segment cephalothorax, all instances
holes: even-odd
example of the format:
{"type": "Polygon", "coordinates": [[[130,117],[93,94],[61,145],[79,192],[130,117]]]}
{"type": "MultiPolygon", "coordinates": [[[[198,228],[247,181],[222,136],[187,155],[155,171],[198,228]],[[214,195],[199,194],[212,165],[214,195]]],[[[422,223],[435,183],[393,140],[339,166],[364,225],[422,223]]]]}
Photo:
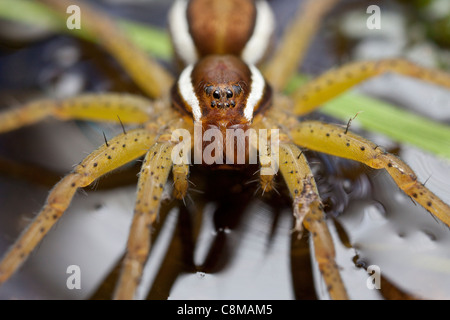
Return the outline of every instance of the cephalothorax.
{"type": "MultiPolygon", "coordinates": [[[[183,113],[188,113],[194,121],[201,124],[203,130],[216,129],[220,131],[222,136],[226,138],[226,130],[248,130],[252,124],[254,116],[263,111],[272,104],[272,89],[255,64],[261,61],[268,51],[274,30],[273,15],[266,1],[228,1],[222,2],[206,0],[199,1],[175,1],[169,15],[169,24],[176,55],[186,66],[172,88],[171,95],[173,105],[183,113]]],[[[226,139],[223,139],[225,157],[226,159],[226,139]]],[[[248,155],[248,143],[245,151],[248,155]]]]}
{"type": "MultiPolygon", "coordinates": [[[[208,130],[219,130],[223,146],[218,146],[223,150],[225,159],[233,158],[232,164],[237,164],[236,158],[239,154],[233,145],[233,154],[227,156],[227,142],[226,137],[230,135],[230,131],[239,132],[244,135],[251,126],[255,115],[260,114],[271,105],[272,97],[271,89],[258,69],[252,65],[248,65],[234,55],[209,55],[198,62],[185,68],[172,89],[172,102],[174,107],[193,118],[194,122],[202,126],[202,133],[208,130]]],[[[248,158],[249,145],[248,138],[245,147],[245,158],[248,158]]],[[[194,135],[194,139],[199,138],[194,135]]]]}
{"type": "MultiPolygon", "coordinates": [[[[308,229],[314,249],[315,257],[331,298],[344,299],[348,298],[335,258],[334,247],[314,178],[302,148],[308,149],[358,161],[376,169],[385,169],[401,190],[449,227],[450,225],[450,207],[418,181],[413,171],[402,161],[379,146],[351,132],[345,127],[317,121],[299,121],[297,116],[306,114],[345,90],[371,77],[387,72],[395,72],[450,88],[450,76],[443,72],[427,69],[401,59],[356,62],[328,72],[298,89],[288,97],[283,90],[299,64],[321,19],[338,0],[306,1],[293,24],[289,27],[274,53],[266,60],[273,29],[273,19],[268,3],[260,0],[176,0],[169,14],[170,30],[181,71],[177,80],[155,61],[133,45],[108,17],[80,3],[83,14],[83,26],[122,66],[136,83],[152,100],[142,96],[107,93],[86,94],[62,100],[49,99],[30,102],[22,107],[0,113],[0,133],[35,123],[49,116],[64,120],[73,119],[115,121],[119,118],[124,125],[137,125],[136,129],[130,130],[108,141],[90,154],[54,187],[41,211],[0,262],[0,283],[6,281],[19,267],[68,207],[77,189],[87,186],[103,175],[144,155],[138,182],[134,214],[121,273],[114,297],[118,299],[133,299],[151,248],[151,231],[158,214],[165,185],[171,172],[174,180],[174,196],[179,199],[184,198],[188,189],[189,163],[176,163],[170,156],[178,143],[171,138],[179,128],[194,134],[196,124],[200,125],[202,133],[214,128],[225,135],[227,130],[262,130],[275,129],[279,131],[277,148],[259,143],[255,146],[258,152],[261,189],[270,191],[275,173],[267,174],[265,170],[276,163],[292,198],[296,232],[308,229]]],[[[69,0],[40,0],[64,15],[69,4],[69,0]]],[[[222,147],[227,158],[230,152],[225,141],[222,147]]]]}
{"type": "Polygon", "coordinates": [[[214,126],[226,128],[237,124],[248,125],[252,123],[254,116],[269,106],[271,102],[271,89],[256,66],[246,64],[237,57],[230,55],[211,55],[204,58],[196,64],[186,67],[182,72],[172,91],[173,104],[181,111],[189,113],[195,121],[200,121],[206,126],[214,126]]]}

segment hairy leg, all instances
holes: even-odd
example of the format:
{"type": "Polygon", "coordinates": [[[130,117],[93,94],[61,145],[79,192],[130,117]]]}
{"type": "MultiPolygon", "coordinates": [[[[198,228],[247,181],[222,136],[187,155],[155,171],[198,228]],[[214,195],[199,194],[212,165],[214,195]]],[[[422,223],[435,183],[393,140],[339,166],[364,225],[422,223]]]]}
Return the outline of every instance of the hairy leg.
{"type": "Polygon", "coordinates": [[[439,219],[450,228],[450,207],[435,195],[421,183],[417,179],[415,174],[410,167],[397,157],[385,151],[380,147],[373,143],[357,135],[347,131],[347,128],[315,121],[306,121],[299,124],[291,130],[290,134],[295,144],[313,150],[333,155],[358,161],[376,169],[385,169],[390,175],[398,186],[402,190],[415,201],[439,219]]]}
{"type": "Polygon", "coordinates": [[[354,86],[368,79],[382,74],[391,72],[419,79],[430,83],[449,88],[450,90],[450,74],[437,70],[426,68],[406,60],[400,59],[387,59],[376,61],[362,61],[347,64],[339,68],[327,72],[303,86],[293,93],[293,97],[295,101],[294,113],[298,115],[306,114],[317,108],[323,103],[333,98],[354,86]]]}
{"type": "Polygon", "coordinates": [[[295,230],[301,234],[302,230],[302,225],[310,232],[314,246],[314,254],[319,266],[320,271],[327,286],[327,289],[332,299],[348,299],[347,293],[341,278],[338,267],[335,261],[335,252],[333,242],[326,221],[321,202],[312,172],[301,150],[292,143],[280,143],[280,170],[287,185],[293,200],[293,204],[294,216],[296,220],[295,226],[295,230]]]}
{"type": "Polygon", "coordinates": [[[137,287],[141,279],[143,268],[150,252],[152,227],[157,217],[161,203],[161,196],[172,166],[171,153],[173,146],[173,142],[168,142],[160,141],[151,147],[146,156],[141,169],[138,184],[138,189],[133,219],[128,241],[127,246],[127,251],[123,263],[121,272],[114,296],[115,299],[134,299],[137,287]]]}
{"type": "Polygon", "coordinates": [[[75,119],[82,120],[123,122],[125,124],[141,124],[147,122],[151,119],[151,115],[155,112],[155,103],[143,97],[125,94],[85,94],[70,98],[59,100],[46,99],[34,101],[26,104],[21,107],[1,112],[0,115],[0,133],[6,132],[39,122],[49,117],[53,117],[60,120],[70,120],[75,119]]]}
{"type": "MultiPolygon", "coordinates": [[[[274,178],[278,170],[279,146],[279,132],[275,133],[271,131],[272,132],[267,132],[267,139],[260,139],[265,137],[260,135],[263,131],[259,131],[260,134],[257,149],[259,154],[260,174],[260,182],[262,193],[269,192],[275,189],[274,186],[274,178]],[[275,142],[276,144],[272,143],[275,142]]],[[[261,122],[266,125],[269,125],[268,121],[264,120],[261,122]]],[[[263,129],[261,126],[259,129],[263,129]]]]}
{"type": "Polygon", "coordinates": [[[174,181],[174,185],[173,194],[175,198],[180,200],[185,198],[184,197],[186,196],[188,188],[188,183],[189,183],[188,179],[189,175],[189,165],[187,164],[175,164],[174,163],[172,172],[174,181]]]}
{"type": "Polygon", "coordinates": [[[70,174],[65,177],[53,188],[48,197],[45,205],[30,225],[13,245],[0,262],[0,284],[4,282],[16,271],[51,228],[59,219],[68,207],[77,189],[90,185],[95,180],[105,174],[145,154],[149,146],[153,144],[155,139],[155,134],[148,130],[141,129],[137,129],[121,135],[111,140],[92,153],[81,162],[70,174]]]}

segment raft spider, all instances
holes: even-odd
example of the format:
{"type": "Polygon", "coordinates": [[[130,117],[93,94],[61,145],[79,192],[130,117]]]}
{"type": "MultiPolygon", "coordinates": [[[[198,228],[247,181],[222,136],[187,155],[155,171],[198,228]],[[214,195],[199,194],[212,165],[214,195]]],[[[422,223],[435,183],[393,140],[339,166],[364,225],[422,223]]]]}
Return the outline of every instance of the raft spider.
{"type": "MultiPolygon", "coordinates": [[[[69,204],[77,189],[89,185],[101,176],[135,159],[146,155],[140,174],[134,216],[123,267],[115,295],[117,299],[132,299],[150,250],[151,229],[159,211],[164,186],[171,172],[174,180],[174,197],[183,200],[188,189],[189,166],[185,163],[173,165],[169,155],[176,145],[171,139],[172,132],[181,128],[193,134],[194,122],[201,124],[203,131],[213,126],[221,132],[231,128],[263,130],[276,128],[280,131],[278,151],[259,148],[258,155],[263,168],[272,166],[266,159],[275,153],[279,170],[293,199],[297,231],[308,230],[315,248],[314,253],[331,298],[336,299],[348,298],[334,259],[334,249],[312,173],[301,148],[322,152],[358,161],[376,169],[386,169],[397,184],[405,193],[448,226],[450,222],[450,208],[419,182],[406,164],[380,147],[342,127],[317,121],[300,121],[295,117],[312,111],[325,101],[368,78],[387,72],[394,72],[418,78],[442,86],[450,87],[450,77],[442,72],[426,69],[401,59],[356,62],[328,72],[300,88],[288,97],[281,92],[301,59],[322,17],[336,1],[328,0],[320,2],[308,1],[303,12],[307,12],[308,19],[300,12],[294,24],[286,32],[275,54],[266,62],[261,62],[271,33],[270,12],[263,1],[240,3],[238,11],[236,1],[228,1],[226,7],[218,6],[216,2],[197,0],[188,5],[183,1],[176,1],[173,11],[172,33],[179,60],[185,67],[177,80],[163,68],[128,42],[108,18],[80,4],[84,14],[83,25],[98,37],[99,42],[117,59],[146,94],[155,100],[150,100],[142,96],[115,94],[88,94],[63,100],[43,100],[31,102],[20,108],[0,114],[0,130],[4,132],[35,123],[49,116],[64,120],[77,119],[111,121],[119,119],[125,125],[140,125],[137,129],[130,130],[106,142],[84,160],[52,190],[45,206],[29,227],[6,254],[0,264],[0,281],[5,282],[25,260],[29,254],[61,216],[69,204]],[[226,21],[219,27],[207,24],[220,18],[226,21]],[[187,17],[178,16],[187,11],[187,17]]],[[[267,192],[272,191],[274,174],[260,175],[261,188],[267,192]]],[[[41,0],[64,14],[68,5],[66,1],[41,0]]],[[[224,159],[229,155],[229,150],[223,148],[224,159]]]]}

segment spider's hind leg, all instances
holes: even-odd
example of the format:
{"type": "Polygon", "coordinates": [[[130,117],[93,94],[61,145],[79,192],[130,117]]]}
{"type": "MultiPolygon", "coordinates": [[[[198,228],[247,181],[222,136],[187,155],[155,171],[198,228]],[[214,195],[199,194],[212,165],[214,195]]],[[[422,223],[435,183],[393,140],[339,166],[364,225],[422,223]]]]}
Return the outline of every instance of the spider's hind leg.
{"type": "Polygon", "coordinates": [[[328,124],[317,121],[305,121],[295,126],[290,132],[294,142],[299,145],[306,148],[344,158],[352,159],[365,164],[375,169],[385,169],[393,179],[400,189],[402,189],[406,194],[449,227],[450,227],[450,206],[445,203],[421,183],[417,179],[417,177],[410,167],[396,156],[386,152],[380,147],[373,143],[357,135],[350,132],[345,128],[336,125],[328,124]]]}
{"type": "Polygon", "coordinates": [[[340,275],[338,266],[335,261],[335,251],[333,242],[326,221],[322,206],[313,175],[305,157],[298,147],[289,143],[281,143],[279,157],[280,169],[291,195],[293,199],[295,222],[295,231],[302,233],[302,225],[310,232],[314,247],[314,254],[319,266],[319,269],[327,286],[327,289],[332,299],[349,299],[340,275]]]}
{"type": "Polygon", "coordinates": [[[264,67],[263,72],[266,78],[270,80],[271,85],[277,90],[283,90],[301,63],[306,53],[311,41],[315,35],[320,25],[321,20],[327,13],[339,0],[321,0],[319,1],[309,0],[303,5],[302,5],[292,23],[285,32],[281,41],[274,55],[268,63],[264,67]]]}

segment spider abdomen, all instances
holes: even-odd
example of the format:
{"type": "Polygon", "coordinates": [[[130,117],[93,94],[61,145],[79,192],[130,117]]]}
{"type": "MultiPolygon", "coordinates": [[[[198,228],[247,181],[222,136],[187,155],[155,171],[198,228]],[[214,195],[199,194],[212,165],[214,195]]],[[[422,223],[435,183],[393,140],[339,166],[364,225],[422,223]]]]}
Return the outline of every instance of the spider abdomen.
{"type": "Polygon", "coordinates": [[[270,7],[265,1],[243,0],[231,0],[227,1],[221,0],[176,0],[169,15],[169,24],[173,44],[177,55],[185,65],[193,63],[202,57],[212,54],[230,54],[239,56],[248,63],[256,64],[262,60],[267,53],[274,29],[274,19],[270,7]]]}

